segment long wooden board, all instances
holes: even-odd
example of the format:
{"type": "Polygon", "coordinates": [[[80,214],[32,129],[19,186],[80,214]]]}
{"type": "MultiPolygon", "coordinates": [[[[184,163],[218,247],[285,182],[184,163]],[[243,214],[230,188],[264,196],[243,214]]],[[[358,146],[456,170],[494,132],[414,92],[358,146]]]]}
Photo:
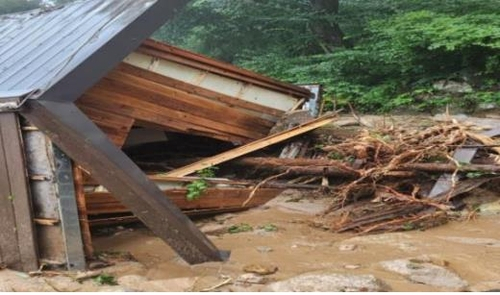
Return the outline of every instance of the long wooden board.
{"type": "Polygon", "coordinates": [[[275,134],[248,144],[223,153],[197,162],[181,168],[177,169],[165,174],[166,176],[173,177],[181,177],[186,176],[202,169],[216,165],[239,157],[283,141],[289,139],[333,122],[336,118],[336,114],[330,114],[285,131],[275,134]]]}
{"type": "MultiPolygon", "coordinates": [[[[212,210],[220,210],[232,208],[246,209],[261,205],[275,197],[284,190],[283,189],[269,188],[263,188],[258,190],[250,202],[245,206],[242,205],[248,197],[252,190],[251,188],[208,188],[197,200],[189,201],[186,198],[186,189],[170,189],[164,191],[165,195],[177,206],[182,210],[203,210],[207,211],[212,210]]],[[[88,215],[95,215],[117,213],[122,213],[131,212],[128,208],[120,203],[112,194],[105,192],[99,192],[95,193],[87,193],[85,196],[88,215]]]]}
{"type": "Polygon", "coordinates": [[[253,112],[257,114],[266,114],[276,118],[276,120],[284,114],[284,111],[249,102],[242,99],[230,96],[207,89],[165,76],[151,72],[145,70],[125,63],[120,64],[116,69],[121,72],[126,73],[152,81],[167,86],[192,94],[202,96],[218,102],[224,103],[230,106],[235,107],[253,112]]]}
{"type": "Polygon", "coordinates": [[[38,266],[38,256],[36,243],[31,200],[28,188],[28,181],[23,147],[17,114],[11,113],[0,113],[0,262],[5,263],[9,267],[19,270],[29,271],[36,270],[38,266]]]}

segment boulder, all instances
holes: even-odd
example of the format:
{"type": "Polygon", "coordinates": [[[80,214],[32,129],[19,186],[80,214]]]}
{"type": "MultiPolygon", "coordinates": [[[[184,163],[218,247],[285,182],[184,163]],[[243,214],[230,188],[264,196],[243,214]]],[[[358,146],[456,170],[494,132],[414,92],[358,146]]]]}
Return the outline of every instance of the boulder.
{"type": "Polygon", "coordinates": [[[389,287],[384,283],[372,275],[352,275],[333,273],[306,273],[286,280],[270,284],[263,289],[263,291],[284,292],[342,292],[346,291],[361,292],[376,292],[389,291],[389,287]]]}
{"type": "Polygon", "coordinates": [[[416,259],[403,259],[381,262],[381,266],[386,270],[405,276],[408,280],[416,283],[423,284],[440,288],[443,288],[450,291],[462,291],[469,284],[457,275],[444,267],[435,265],[429,261],[431,260],[415,258],[416,259]]]}

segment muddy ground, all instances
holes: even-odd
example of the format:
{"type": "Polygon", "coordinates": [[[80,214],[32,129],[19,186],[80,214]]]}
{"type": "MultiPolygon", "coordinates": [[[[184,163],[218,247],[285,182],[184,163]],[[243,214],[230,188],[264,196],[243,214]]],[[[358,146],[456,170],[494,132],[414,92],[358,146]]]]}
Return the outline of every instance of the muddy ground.
{"type": "Polygon", "coordinates": [[[0,271],[0,291],[196,291],[209,290],[232,291],[256,291],[267,290],[276,291],[381,290],[404,291],[448,291],[467,290],[480,291],[500,288],[500,233],[497,229],[500,225],[500,204],[498,196],[479,195],[469,199],[472,203],[485,198],[490,202],[482,207],[482,215],[470,220],[455,221],[430,230],[362,236],[351,234],[337,234],[311,227],[310,222],[328,203],[328,199],[299,198],[296,192],[288,191],[265,206],[238,214],[227,214],[196,222],[220,249],[232,250],[231,256],[228,262],[188,266],[166,244],[142,227],[119,227],[94,238],[95,249],[105,257],[123,257],[113,266],[99,271],[114,277],[119,284],[115,286],[99,285],[95,279],[88,279],[77,283],[74,272],[52,277],[46,276],[30,278],[26,275],[6,270],[0,271]],[[276,266],[277,272],[267,275],[245,275],[246,271],[258,268],[269,269],[276,266]],[[253,231],[228,234],[228,228],[242,223],[250,225],[253,231]],[[289,280],[284,284],[274,283],[289,280]]]}

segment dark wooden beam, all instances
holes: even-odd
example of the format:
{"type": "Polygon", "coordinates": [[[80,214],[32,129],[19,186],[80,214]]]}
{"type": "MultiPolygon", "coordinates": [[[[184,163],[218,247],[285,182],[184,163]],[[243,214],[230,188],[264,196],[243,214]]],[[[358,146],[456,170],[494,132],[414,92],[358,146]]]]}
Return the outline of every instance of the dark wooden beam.
{"type": "Polygon", "coordinates": [[[45,101],[31,101],[20,111],[22,115],[48,135],[53,142],[81,166],[92,174],[95,179],[104,186],[118,199],[126,206],[158,236],[166,242],[183,258],[191,264],[223,260],[224,253],[220,252],[199,230],[158,188],[128,157],[111,142],[105,134],[72,103],[45,101]]]}
{"type": "Polygon", "coordinates": [[[18,115],[14,113],[0,113],[0,263],[4,263],[9,267],[17,270],[28,271],[35,271],[38,267],[38,257],[30,194],[26,168],[26,164],[18,119],[18,115]]]}

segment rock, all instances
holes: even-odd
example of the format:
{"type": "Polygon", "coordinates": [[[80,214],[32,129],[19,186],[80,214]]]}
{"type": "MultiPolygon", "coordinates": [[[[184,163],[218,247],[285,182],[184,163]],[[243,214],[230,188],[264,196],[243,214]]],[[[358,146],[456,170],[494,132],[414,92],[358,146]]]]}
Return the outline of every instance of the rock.
{"type": "Polygon", "coordinates": [[[444,288],[455,291],[460,291],[467,287],[468,283],[462,279],[456,274],[443,267],[430,263],[428,259],[418,259],[403,259],[381,262],[381,266],[386,270],[403,275],[409,280],[413,282],[427,285],[442,288],[444,288]]]}
{"type": "Polygon", "coordinates": [[[357,245],[351,244],[343,244],[339,246],[339,250],[342,251],[353,251],[357,249],[357,245]]]}
{"type": "Polygon", "coordinates": [[[4,292],[52,292],[57,291],[47,283],[44,279],[39,277],[31,278],[26,274],[24,273],[8,270],[0,270],[0,291],[4,292]]]}
{"type": "Polygon", "coordinates": [[[411,242],[412,236],[404,233],[382,233],[384,234],[362,236],[351,238],[347,240],[343,241],[343,244],[348,244],[368,245],[372,244],[379,245],[383,245],[389,247],[394,247],[406,252],[412,252],[418,249],[415,244],[411,242]]]}
{"type": "Polygon", "coordinates": [[[265,287],[263,291],[286,292],[342,292],[346,291],[361,292],[376,292],[389,291],[389,288],[381,281],[371,275],[351,275],[332,273],[309,273],[294,277],[289,279],[271,284],[265,287]]]}
{"type": "Polygon", "coordinates": [[[471,285],[468,289],[468,291],[475,292],[493,292],[491,291],[499,292],[500,290],[500,281],[484,281],[486,282],[481,282],[472,286],[471,285]]]}
{"type": "Polygon", "coordinates": [[[268,275],[276,273],[278,271],[278,267],[274,265],[269,265],[253,264],[249,264],[251,265],[246,265],[243,269],[243,271],[250,273],[253,273],[261,275],[268,275]]]}
{"type": "Polygon", "coordinates": [[[220,224],[206,224],[200,228],[200,232],[201,231],[207,235],[211,235],[216,236],[224,234],[228,232],[228,226],[227,226],[220,224]]]}
{"type": "Polygon", "coordinates": [[[447,80],[442,80],[438,81],[433,84],[433,88],[440,91],[451,93],[469,93],[473,92],[473,90],[472,86],[467,83],[463,82],[458,82],[447,80]]]}
{"type": "Polygon", "coordinates": [[[241,275],[236,279],[236,283],[239,284],[245,284],[243,285],[250,284],[265,284],[269,282],[269,279],[263,276],[252,273],[247,273],[242,275],[241,275]]]}
{"type": "Polygon", "coordinates": [[[268,253],[273,251],[273,248],[265,246],[259,246],[256,248],[258,252],[263,253],[268,253]]]}

